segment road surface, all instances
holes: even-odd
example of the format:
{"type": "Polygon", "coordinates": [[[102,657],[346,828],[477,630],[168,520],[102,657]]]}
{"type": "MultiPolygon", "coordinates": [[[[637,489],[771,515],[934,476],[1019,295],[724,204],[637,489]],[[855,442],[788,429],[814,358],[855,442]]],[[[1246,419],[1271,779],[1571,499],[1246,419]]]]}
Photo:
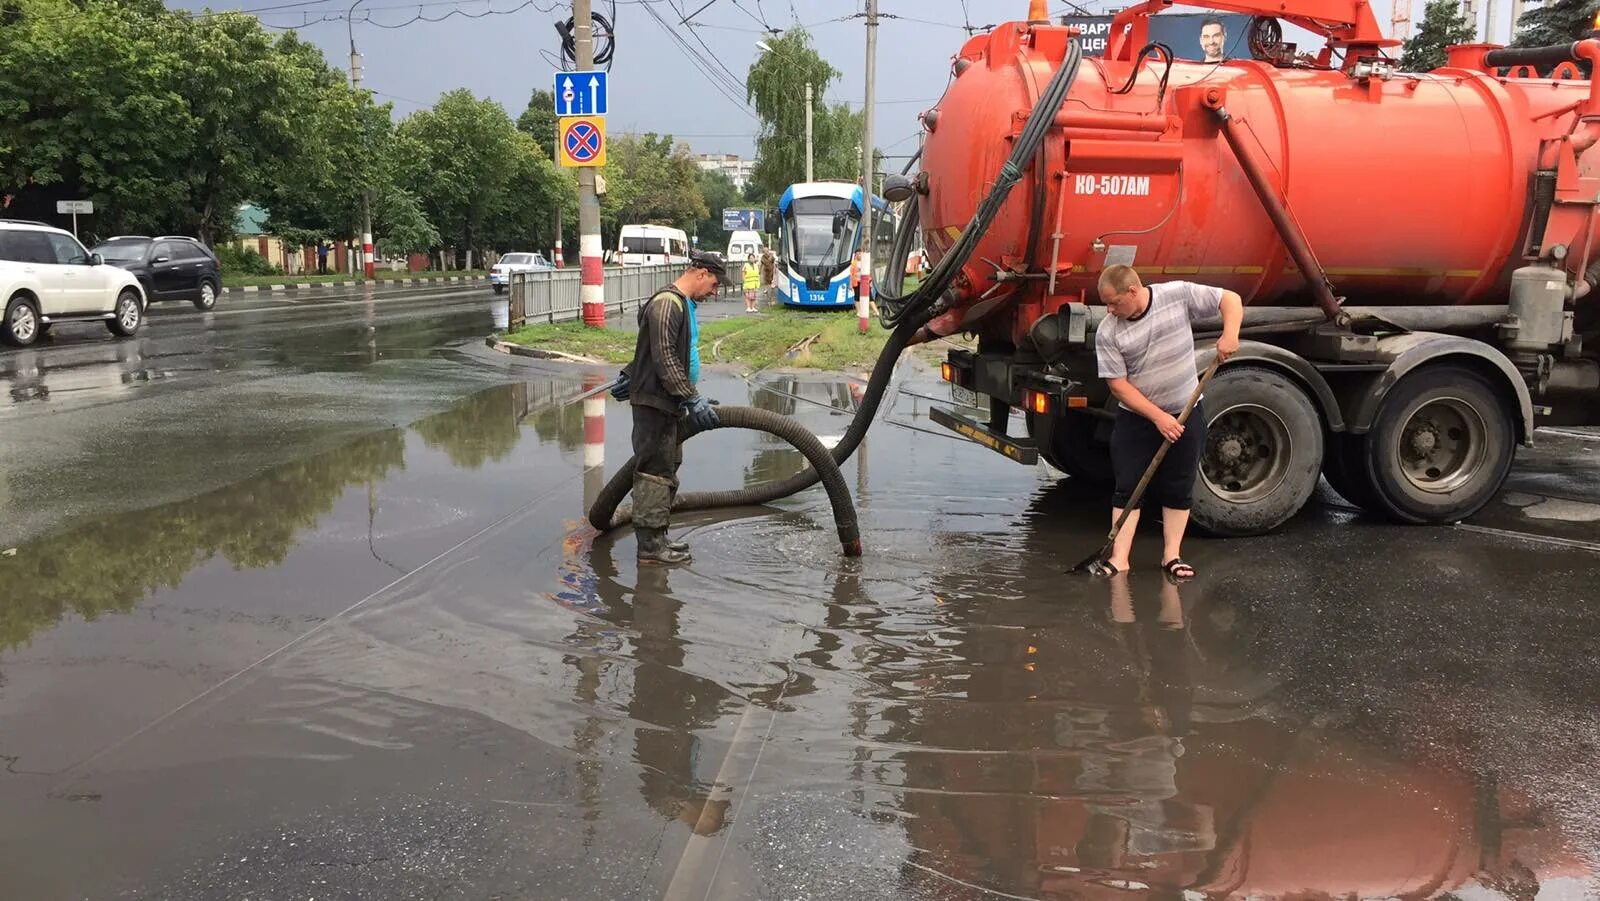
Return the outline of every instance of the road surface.
{"type": "MultiPolygon", "coordinates": [[[[68,328],[40,349],[0,354],[0,546],[17,552],[0,560],[0,883],[16,898],[1041,898],[1292,894],[1576,898],[1593,895],[1600,839],[1594,686],[1600,683],[1600,615],[1592,580],[1600,555],[1600,435],[1544,432],[1493,509],[1461,527],[1407,528],[1365,519],[1326,490],[1304,516],[1270,538],[1192,543],[1199,580],[1176,588],[1158,577],[1155,536],[1141,538],[1132,577],[1107,583],[1062,573],[1104,538],[1104,498],[940,433],[925,414],[943,393],[911,362],[848,475],[861,515],[867,556],[842,560],[819,489],[766,510],[692,515],[679,524],[697,559],[685,570],[635,570],[631,533],[595,537],[580,517],[602,482],[628,455],[627,407],[564,403],[607,375],[508,358],[483,349],[488,293],[479,287],[224,304],[210,315],[158,308],[136,342],[68,328]]],[[[707,394],[796,415],[823,437],[843,433],[860,388],[848,376],[708,373],[707,394]]],[[[691,443],[683,479],[695,488],[750,485],[798,471],[799,455],[761,436],[722,430],[691,443]]]]}

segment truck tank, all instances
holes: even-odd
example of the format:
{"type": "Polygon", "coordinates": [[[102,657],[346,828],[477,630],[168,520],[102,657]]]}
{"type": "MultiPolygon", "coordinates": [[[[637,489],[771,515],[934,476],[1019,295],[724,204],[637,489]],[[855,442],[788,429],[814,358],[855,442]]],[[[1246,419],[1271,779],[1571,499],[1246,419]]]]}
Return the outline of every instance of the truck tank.
{"type": "MultiPolygon", "coordinates": [[[[957,306],[932,324],[939,335],[971,329],[1009,297],[1018,303],[984,331],[1011,330],[1019,343],[1032,319],[1070,300],[1096,300],[1095,281],[1104,265],[1129,262],[1149,280],[1192,279],[1236,290],[1253,305],[1296,306],[1313,304],[1313,292],[1223,132],[1217,110],[1226,109],[1239,140],[1251,150],[1341,299],[1352,305],[1443,305],[1503,303],[1513,269],[1553,253],[1579,268],[1593,242],[1589,205],[1549,200],[1556,162],[1540,155],[1576,128],[1589,81],[1498,77],[1480,68],[1445,68],[1426,74],[1301,62],[1293,67],[1250,59],[1208,64],[1163,59],[1159,53],[1130,59],[1085,59],[1041,150],[957,278],[957,306]],[[1536,173],[1543,168],[1551,184],[1541,205],[1536,173]]],[[[924,115],[926,188],[919,206],[924,238],[934,260],[948,250],[986,192],[1073,35],[1065,26],[1016,22],[968,40],[955,60],[953,79],[938,105],[924,115]]],[[[1483,48],[1456,48],[1451,59],[1481,59],[1483,48]]]]}

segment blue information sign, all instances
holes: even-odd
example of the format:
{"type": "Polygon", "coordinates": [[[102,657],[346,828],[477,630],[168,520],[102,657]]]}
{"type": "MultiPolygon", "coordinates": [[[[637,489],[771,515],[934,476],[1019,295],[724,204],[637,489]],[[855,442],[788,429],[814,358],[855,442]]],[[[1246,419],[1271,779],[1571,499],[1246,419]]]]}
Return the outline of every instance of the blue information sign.
{"type": "Polygon", "coordinates": [[[607,116],[608,105],[607,94],[607,73],[601,71],[557,72],[554,77],[554,88],[555,110],[558,116],[607,116]]]}

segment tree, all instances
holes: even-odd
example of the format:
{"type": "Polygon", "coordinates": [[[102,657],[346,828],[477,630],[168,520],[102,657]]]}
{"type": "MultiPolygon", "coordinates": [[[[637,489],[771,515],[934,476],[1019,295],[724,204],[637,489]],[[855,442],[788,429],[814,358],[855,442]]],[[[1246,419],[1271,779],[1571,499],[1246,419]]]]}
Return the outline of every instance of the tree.
{"type": "Polygon", "coordinates": [[[688,230],[694,227],[694,223],[708,214],[700,185],[699,168],[686,145],[676,144],[670,135],[661,136],[652,133],[639,136],[627,135],[611,138],[604,174],[608,189],[602,200],[602,228],[607,246],[614,246],[621,224],[656,223],[677,225],[688,230]]]}
{"type": "Polygon", "coordinates": [[[722,226],[722,210],[726,208],[738,208],[744,206],[742,195],[726,173],[716,170],[701,170],[700,175],[700,187],[708,214],[697,223],[695,233],[702,249],[718,249],[726,244],[727,235],[722,226]]]}
{"type": "Polygon", "coordinates": [[[276,168],[297,161],[313,131],[302,123],[342,81],[329,68],[318,50],[289,32],[274,40],[253,16],[225,11],[197,20],[180,19],[165,37],[183,48],[185,62],[179,88],[199,125],[187,142],[184,186],[189,214],[186,227],[208,243],[231,230],[238,205],[256,193],[276,168]]]}
{"type": "Polygon", "coordinates": [[[459,88],[442,96],[432,109],[417,111],[401,122],[396,132],[402,141],[397,152],[398,183],[418,197],[424,212],[448,245],[473,250],[486,246],[485,219],[501,203],[518,160],[518,133],[502,106],[492,100],[476,98],[470,91],[459,88]]]}
{"type": "Polygon", "coordinates": [[[1423,19],[1414,36],[1406,40],[1400,63],[1401,69],[1411,72],[1427,72],[1446,64],[1445,48],[1475,40],[1475,30],[1462,13],[1460,5],[1456,0],[1432,0],[1426,4],[1423,19]]]}
{"type": "Polygon", "coordinates": [[[58,199],[96,200],[97,214],[91,225],[109,232],[156,230],[182,213],[183,204],[176,187],[187,168],[189,148],[185,138],[200,126],[181,89],[184,42],[165,37],[186,24],[155,1],[74,3],[63,0],[9,0],[0,29],[0,192],[9,202],[4,215],[50,219],[58,199]]]}
{"type": "Polygon", "coordinates": [[[761,123],[752,182],[765,197],[777,197],[791,184],[805,180],[805,85],[809,82],[813,89],[814,170],[816,179],[856,180],[859,176],[860,145],[864,131],[863,117],[842,105],[829,106],[820,100],[840,73],[818,55],[806,30],[796,27],[788,30],[780,37],[767,40],[771,50],[758,57],[747,72],[748,99],[752,102],[761,123]]]}
{"type": "Polygon", "coordinates": [[[1566,43],[1584,38],[1595,26],[1596,5],[1594,0],[1548,0],[1525,10],[1517,23],[1518,31],[1512,43],[1516,46],[1543,46],[1566,43]]]}
{"type": "Polygon", "coordinates": [[[555,111],[555,100],[552,92],[538,89],[533,91],[528,105],[517,121],[517,129],[533,137],[547,157],[553,156],[559,123],[559,118],[555,111]]]}

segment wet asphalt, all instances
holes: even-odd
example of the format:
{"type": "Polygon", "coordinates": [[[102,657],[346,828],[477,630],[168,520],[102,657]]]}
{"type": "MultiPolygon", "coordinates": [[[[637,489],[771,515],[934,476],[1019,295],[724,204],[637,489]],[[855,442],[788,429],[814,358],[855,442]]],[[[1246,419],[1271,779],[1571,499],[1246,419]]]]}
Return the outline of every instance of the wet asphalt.
{"type": "MultiPolygon", "coordinates": [[[[1062,572],[1103,540],[1105,497],[946,436],[925,415],[944,393],[909,357],[879,423],[845,470],[861,515],[867,555],[841,559],[824,493],[815,489],[765,510],[692,514],[678,524],[697,557],[687,569],[638,571],[631,532],[598,536],[581,522],[585,506],[628,453],[628,407],[570,401],[606,375],[488,352],[486,290],[339,291],[304,299],[225,300],[213,314],[158,307],[138,340],[114,343],[101,329],[60,327],[52,343],[0,357],[0,551],[0,668],[0,898],[663,898],[1594,897],[1600,890],[1600,726],[1594,705],[1600,678],[1600,433],[1543,431],[1496,505],[1460,527],[1406,528],[1364,518],[1326,489],[1302,517],[1265,539],[1190,542],[1200,579],[1174,587],[1156,575],[1156,537],[1142,539],[1131,576],[1106,583],[1062,572]]],[[[796,416],[825,438],[843,433],[862,387],[853,375],[763,373],[747,379],[710,370],[707,394],[796,416]]],[[[684,482],[693,489],[746,486],[798,472],[802,458],[763,435],[719,430],[687,445],[684,482]]]]}

